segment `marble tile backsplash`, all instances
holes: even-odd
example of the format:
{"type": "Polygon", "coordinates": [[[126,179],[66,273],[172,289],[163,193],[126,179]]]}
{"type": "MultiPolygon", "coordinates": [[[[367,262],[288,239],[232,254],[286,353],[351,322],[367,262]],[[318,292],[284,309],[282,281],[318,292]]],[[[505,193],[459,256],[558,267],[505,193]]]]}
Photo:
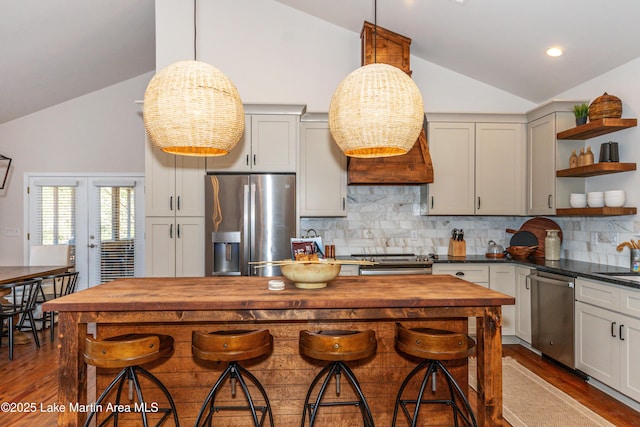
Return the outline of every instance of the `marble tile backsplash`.
{"type": "MultiPolygon", "coordinates": [[[[484,255],[490,239],[506,248],[512,235],[505,229],[517,229],[531,217],[508,216],[420,216],[420,195],[419,186],[348,186],[347,218],[301,218],[301,233],[306,235],[306,230],[313,229],[323,238],[323,243],[336,245],[336,255],[343,256],[359,253],[405,253],[446,255],[452,228],[464,229],[467,255],[484,255]]],[[[640,233],[640,223],[635,216],[615,217],[550,217],[561,227],[563,234],[562,257],[569,259],[625,267],[629,266],[629,250],[625,248],[621,253],[616,251],[616,243],[638,238],[635,234],[640,233]]]]}

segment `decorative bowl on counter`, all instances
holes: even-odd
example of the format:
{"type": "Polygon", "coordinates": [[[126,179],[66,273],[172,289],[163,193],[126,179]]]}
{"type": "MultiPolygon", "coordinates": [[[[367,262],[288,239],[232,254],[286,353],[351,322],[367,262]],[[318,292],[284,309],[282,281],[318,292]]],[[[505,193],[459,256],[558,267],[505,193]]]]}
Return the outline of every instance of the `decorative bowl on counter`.
{"type": "Polygon", "coordinates": [[[510,254],[512,258],[521,259],[525,259],[529,257],[537,250],[538,246],[509,246],[506,251],[510,254]]]}
{"type": "Polygon", "coordinates": [[[323,262],[296,262],[284,263],[280,265],[282,274],[285,278],[294,283],[295,286],[302,289],[314,289],[326,287],[328,282],[335,279],[339,274],[341,267],[341,263],[323,262]]]}

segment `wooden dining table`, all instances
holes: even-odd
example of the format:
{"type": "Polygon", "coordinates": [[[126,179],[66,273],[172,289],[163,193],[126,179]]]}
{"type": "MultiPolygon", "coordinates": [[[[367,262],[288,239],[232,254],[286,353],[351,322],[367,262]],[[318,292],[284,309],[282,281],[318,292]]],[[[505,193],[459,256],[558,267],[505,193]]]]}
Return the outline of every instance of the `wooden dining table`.
{"type": "Polygon", "coordinates": [[[63,273],[69,269],[69,266],[0,266],[0,285],[8,284],[25,280],[53,275],[63,273]]]}
{"type": "MultiPolygon", "coordinates": [[[[0,266],[0,300],[4,299],[5,296],[11,293],[11,288],[3,287],[5,285],[40,277],[44,277],[63,273],[67,271],[70,266],[0,266]]],[[[16,329],[14,336],[15,344],[25,344],[31,342],[31,337],[16,329]]]]}

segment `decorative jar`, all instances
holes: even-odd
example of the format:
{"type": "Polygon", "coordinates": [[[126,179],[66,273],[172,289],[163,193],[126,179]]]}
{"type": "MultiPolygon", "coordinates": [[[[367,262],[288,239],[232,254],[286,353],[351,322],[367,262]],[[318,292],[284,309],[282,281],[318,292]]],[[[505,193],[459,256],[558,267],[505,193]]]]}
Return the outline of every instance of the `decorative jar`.
{"type": "Polygon", "coordinates": [[[561,242],[560,238],[558,234],[558,230],[546,230],[546,236],[544,241],[545,245],[545,260],[560,260],[560,248],[561,242]]]}

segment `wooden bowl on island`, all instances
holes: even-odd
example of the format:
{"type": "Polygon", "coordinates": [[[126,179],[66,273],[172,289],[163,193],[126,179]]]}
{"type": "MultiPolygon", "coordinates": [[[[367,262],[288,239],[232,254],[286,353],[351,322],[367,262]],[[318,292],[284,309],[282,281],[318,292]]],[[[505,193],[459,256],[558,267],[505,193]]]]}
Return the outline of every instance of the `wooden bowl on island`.
{"type": "Polygon", "coordinates": [[[341,267],[341,263],[321,262],[310,262],[298,261],[280,265],[282,274],[285,278],[294,283],[295,286],[302,289],[314,289],[326,287],[327,283],[335,279],[339,274],[341,267]]]}

